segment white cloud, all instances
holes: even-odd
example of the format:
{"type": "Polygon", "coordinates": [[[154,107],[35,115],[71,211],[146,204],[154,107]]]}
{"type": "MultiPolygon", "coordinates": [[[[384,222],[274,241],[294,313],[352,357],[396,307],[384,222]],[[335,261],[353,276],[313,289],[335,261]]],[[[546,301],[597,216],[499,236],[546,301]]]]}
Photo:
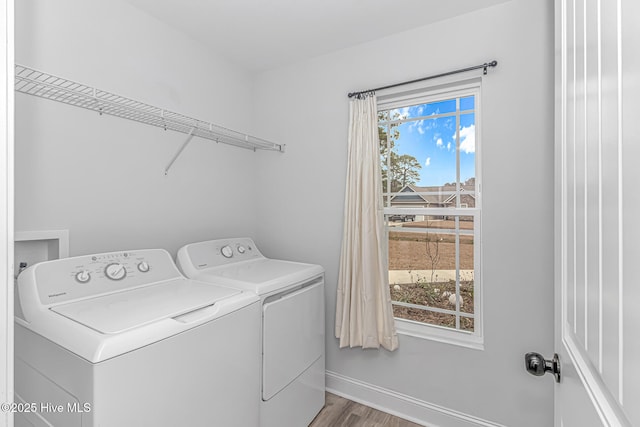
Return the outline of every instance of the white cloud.
{"type": "Polygon", "coordinates": [[[444,127],[450,130],[454,130],[455,126],[455,120],[454,120],[450,118],[445,121],[444,127]]]}
{"type": "Polygon", "coordinates": [[[426,166],[430,166],[431,160],[431,158],[429,157],[427,157],[425,163],[426,166]]]}
{"type": "Polygon", "coordinates": [[[420,135],[424,134],[425,132],[424,120],[420,120],[416,121],[410,122],[408,127],[409,131],[414,131],[412,130],[416,129],[420,135]]]}
{"type": "Polygon", "coordinates": [[[471,125],[467,127],[462,127],[460,130],[460,151],[468,154],[471,153],[475,153],[475,125],[471,125]]]}
{"type": "Polygon", "coordinates": [[[436,142],[436,146],[441,147],[443,147],[443,142],[442,138],[438,138],[436,142]]]}
{"type": "Polygon", "coordinates": [[[451,149],[452,144],[453,143],[449,142],[447,144],[447,151],[450,151],[451,149]]]}
{"type": "Polygon", "coordinates": [[[390,111],[389,115],[391,120],[404,119],[408,117],[409,111],[409,107],[402,107],[404,108],[390,110],[390,111]]]}

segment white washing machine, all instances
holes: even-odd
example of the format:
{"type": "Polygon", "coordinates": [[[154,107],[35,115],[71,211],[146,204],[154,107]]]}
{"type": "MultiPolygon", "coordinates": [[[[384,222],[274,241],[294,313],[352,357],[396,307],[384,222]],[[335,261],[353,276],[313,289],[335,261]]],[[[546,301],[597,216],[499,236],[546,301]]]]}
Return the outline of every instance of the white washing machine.
{"type": "Polygon", "coordinates": [[[256,426],[259,422],[259,359],[260,337],[254,325],[261,320],[261,303],[255,294],[228,287],[186,279],[179,272],[169,253],[160,249],[90,255],[39,263],[23,271],[18,278],[19,303],[16,307],[15,342],[15,382],[16,426],[98,427],[183,426],[256,426]]]}
{"type": "Polygon", "coordinates": [[[263,256],[250,238],[236,238],[200,242],[187,245],[178,250],[177,263],[187,277],[214,283],[222,283],[239,289],[252,291],[259,295],[262,302],[262,322],[260,326],[262,339],[262,360],[261,369],[262,391],[260,402],[260,427],[298,427],[307,426],[322,408],[325,402],[324,271],[321,266],[287,261],[269,259],[263,256]]]}

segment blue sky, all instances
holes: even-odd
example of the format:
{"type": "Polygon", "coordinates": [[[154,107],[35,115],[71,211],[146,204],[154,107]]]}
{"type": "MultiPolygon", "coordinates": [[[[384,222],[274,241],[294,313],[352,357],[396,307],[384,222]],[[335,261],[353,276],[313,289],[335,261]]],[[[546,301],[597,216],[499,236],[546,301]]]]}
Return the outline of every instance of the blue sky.
{"type": "MultiPolygon", "coordinates": [[[[419,161],[421,165],[419,186],[436,186],[456,181],[456,147],[455,116],[448,116],[431,119],[421,119],[403,123],[398,126],[400,137],[395,143],[396,150],[399,155],[406,154],[412,155],[419,161]]],[[[460,176],[461,182],[475,176],[475,115],[470,112],[460,114],[460,176]]],[[[427,115],[451,112],[455,111],[455,100],[450,100],[437,103],[408,107],[396,110],[402,117],[423,117],[427,115]]],[[[473,99],[470,97],[461,99],[461,109],[473,108],[473,99]]]]}

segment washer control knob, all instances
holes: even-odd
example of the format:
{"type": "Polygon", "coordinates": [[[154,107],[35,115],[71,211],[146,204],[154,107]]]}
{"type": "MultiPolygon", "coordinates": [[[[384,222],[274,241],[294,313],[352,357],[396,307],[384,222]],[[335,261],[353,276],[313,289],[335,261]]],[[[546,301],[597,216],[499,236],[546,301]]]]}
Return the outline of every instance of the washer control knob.
{"type": "Polygon", "coordinates": [[[114,280],[121,280],[125,278],[127,273],[126,269],[124,265],[119,263],[111,263],[105,267],[105,274],[109,279],[114,280]]]}
{"type": "Polygon", "coordinates": [[[233,255],[233,250],[229,245],[225,245],[225,246],[221,248],[221,252],[224,257],[227,258],[231,258],[233,255]]]}
{"type": "Polygon", "coordinates": [[[139,271],[145,273],[149,271],[150,269],[150,268],[149,264],[145,261],[140,261],[142,262],[138,263],[137,267],[139,271]]]}
{"type": "Polygon", "coordinates": [[[90,281],[91,277],[90,273],[86,270],[83,270],[78,272],[75,276],[76,280],[80,283],[86,283],[90,281]]]}
{"type": "Polygon", "coordinates": [[[245,247],[241,245],[238,245],[237,248],[237,252],[240,254],[244,254],[246,251],[245,247]]]}

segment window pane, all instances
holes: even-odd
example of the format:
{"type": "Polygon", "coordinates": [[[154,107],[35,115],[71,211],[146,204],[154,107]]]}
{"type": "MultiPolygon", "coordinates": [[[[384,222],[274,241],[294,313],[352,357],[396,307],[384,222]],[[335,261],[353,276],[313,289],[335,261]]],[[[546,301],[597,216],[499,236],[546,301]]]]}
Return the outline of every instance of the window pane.
{"type": "Polygon", "coordinates": [[[460,101],[460,110],[462,111],[469,110],[473,110],[474,108],[474,96],[469,96],[471,97],[461,98],[460,101]]]}
{"type": "Polygon", "coordinates": [[[467,313],[474,313],[474,281],[475,277],[474,264],[474,224],[473,217],[469,216],[459,216],[459,228],[460,232],[459,243],[459,257],[460,267],[459,265],[460,294],[464,303],[460,308],[461,311],[467,313]]]}
{"type": "MultiPolygon", "coordinates": [[[[388,139],[389,125],[378,125],[379,147],[380,151],[381,171],[382,184],[383,194],[388,192],[388,164],[389,152],[390,152],[387,139],[388,139]]],[[[384,205],[387,206],[389,201],[388,197],[384,197],[384,205]]]]}
{"type": "Polygon", "coordinates": [[[393,306],[394,317],[403,319],[410,320],[441,326],[452,328],[455,328],[456,324],[455,315],[430,311],[426,310],[396,305],[393,306]]]}
{"type": "Polygon", "coordinates": [[[473,318],[461,317],[460,320],[460,329],[466,331],[473,332],[474,330],[474,320],[473,318]]]}
{"type": "Polygon", "coordinates": [[[456,99],[447,100],[433,103],[425,104],[424,106],[424,110],[422,115],[432,115],[450,113],[456,111],[456,99]]]}
{"type": "Polygon", "coordinates": [[[462,114],[460,117],[460,179],[464,191],[475,191],[476,161],[475,151],[476,147],[476,137],[475,114],[462,114]]]}

